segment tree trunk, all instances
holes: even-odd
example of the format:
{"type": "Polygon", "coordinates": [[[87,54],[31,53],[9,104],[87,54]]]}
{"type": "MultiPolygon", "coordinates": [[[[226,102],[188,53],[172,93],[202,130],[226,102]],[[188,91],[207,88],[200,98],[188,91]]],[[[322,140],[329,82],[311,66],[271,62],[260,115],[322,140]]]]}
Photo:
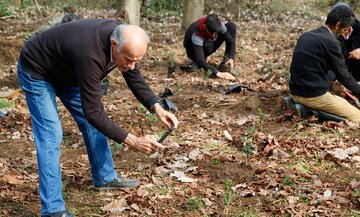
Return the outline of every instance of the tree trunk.
{"type": "Polygon", "coordinates": [[[16,8],[17,6],[17,8],[21,7],[21,0],[14,0],[14,4],[16,8]]]}
{"type": "Polygon", "coordinates": [[[140,7],[141,3],[140,0],[120,0],[119,3],[119,7],[117,11],[119,16],[123,18],[125,23],[131,24],[134,25],[140,25],[140,7]]]}
{"type": "Polygon", "coordinates": [[[189,27],[189,25],[201,17],[203,12],[204,4],[204,0],[184,0],[183,21],[182,19],[182,29],[185,30],[189,27]]]}
{"type": "Polygon", "coordinates": [[[151,0],[143,0],[143,6],[145,7],[149,7],[151,3],[151,0]]]}

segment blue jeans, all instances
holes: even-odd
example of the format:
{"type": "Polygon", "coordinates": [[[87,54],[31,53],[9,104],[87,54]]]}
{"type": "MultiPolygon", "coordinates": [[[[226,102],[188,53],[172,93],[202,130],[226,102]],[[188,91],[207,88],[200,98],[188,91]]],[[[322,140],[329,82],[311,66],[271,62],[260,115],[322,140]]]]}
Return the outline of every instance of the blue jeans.
{"type": "Polygon", "coordinates": [[[110,182],[118,176],[114,168],[111,150],[107,138],[103,134],[88,123],[84,116],[81,103],[79,87],[73,87],[56,90],[51,83],[47,81],[34,79],[27,73],[22,68],[20,61],[18,62],[18,79],[20,86],[25,92],[27,104],[31,115],[33,132],[36,146],[39,177],[39,188],[42,207],[41,214],[45,215],[65,210],[65,203],[62,197],[62,183],[60,166],[59,162],[60,158],[60,146],[62,139],[62,128],[57,109],[56,96],[60,99],[65,106],[72,115],[82,133],[87,150],[88,156],[91,166],[94,185],[99,186],[110,182]]]}

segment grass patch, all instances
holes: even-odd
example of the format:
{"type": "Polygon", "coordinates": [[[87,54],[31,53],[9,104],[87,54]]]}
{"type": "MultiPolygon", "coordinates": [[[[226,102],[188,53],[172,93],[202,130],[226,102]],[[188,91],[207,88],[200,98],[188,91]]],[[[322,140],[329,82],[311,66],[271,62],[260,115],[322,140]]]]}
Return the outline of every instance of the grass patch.
{"type": "Polygon", "coordinates": [[[140,103],[138,103],[137,106],[139,110],[143,113],[147,113],[146,112],[147,109],[140,103]]]}
{"type": "Polygon", "coordinates": [[[186,208],[189,210],[199,210],[204,207],[205,207],[205,205],[202,199],[203,198],[196,197],[194,198],[189,198],[186,203],[186,208]]]}
{"type": "Polygon", "coordinates": [[[291,169],[294,169],[298,171],[303,174],[307,174],[310,170],[310,166],[307,164],[303,162],[299,162],[294,164],[291,166],[291,169]]]}
{"type": "Polygon", "coordinates": [[[157,114],[147,114],[146,117],[149,122],[151,125],[155,125],[158,121],[158,119],[156,115],[157,114]]]}
{"type": "Polygon", "coordinates": [[[156,132],[157,137],[160,138],[166,133],[164,130],[160,130],[156,132]]]}
{"type": "Polygon", "coordinates": [[[220,160],[216,159],[211,159],[211,163],[212,165],[216,165],[220,164],[220,160]]]}
{"type": "Polygon", "coordinates": [[[221,146],[217,143],[209,143],[211,144],[206,144],[204,147],[205,150],[209,151],[219,149],[219,146],[221,146]]]}
{"type": "Polygon", "coordinates": [[[358,188],[354,189],[354,191],[352,193],[353,196],[359,200],[360,198],[360,188],[358,188]]]}
{"type": "Polygon", "coordinates": [[[287,176],[283,178],[282,183],[287,186],[292,186],[294,184],[291,177],[289,176],[287,176]]]}
{"type": "Polygon", "coordinates": [[[161,195],[167,195],[169,191],[167,188],[160,186],[157,188],[157,193],[161,195]]]}
{"type": "Polygon", "coordinates": [[[11,101],[4,100],[0,100],[0,109],[7,108],[14,108],[15,106],[15,102],[11,101]]]}
{"type": "Polygon", "coordinates": [[[121,143],[114,142],[112,146],[111,147],[112,153],[115,153],[119,151],[124,148],[124,145],[121,143]]]}

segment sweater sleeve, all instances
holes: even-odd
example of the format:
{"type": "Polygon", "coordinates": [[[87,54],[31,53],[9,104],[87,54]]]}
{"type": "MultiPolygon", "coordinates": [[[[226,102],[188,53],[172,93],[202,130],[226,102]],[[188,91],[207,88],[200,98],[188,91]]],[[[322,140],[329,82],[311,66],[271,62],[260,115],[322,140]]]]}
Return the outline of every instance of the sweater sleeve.
{"type": "Polygon", "coordinates": [[[122,72],[124,78],[129,88],[130,88],[134,95],[140,102],[143,105],[150,111],[150,107],[159,101],[151,89],[148,85],[144,80],[141,74],[137,64],[136,65],[135,69],[130,71],[124,72],[122,72]]]}
{"type": "Polygon", "coordinates": [[[212,75],[216,76],[216,75],[219,71],[213,66],[206,61],[204,53],[203,48],[202,46],[197,46],[199,45],[192,44],[194,53],[195,61],[199,66],[199,67],[203,68],[206,72],[209,70],[211,71],[212,75]]]}
{"type": "Polygon", "coordinates": [[[94,58],[84,56],[77,59],[76,63],[75,68],[78,78],[80,89],[80,94],[83,111],[85,117],[89,122],[93,126],[109,138],[119,143],[123,142],[128,134],[127,131],[121,128],[114,123],[108,116],[106,112],[102,103],[101,86],[101,75],[102,73],[101,64],[97,62],[94,58]]]}
{"type": "Polygon", "coordinates": [[[228,30],[224,34],[224,36],[226,44],[226,51],[225,56],[230,58],[233,59],[235,58],[235,51],[236,49],[235,40],[231,35],[228,30]]]}
{"type": "Polygon", "coordinates": [[[337,78],[341,84],[342,84],[351,91],[358,96],[360,96],[360,86],[349,72],[346,65],[345,66],[345,61],[343,56],[341,50],[340,42],[334,39],[335,43],[327,43],[329,44],[329,48],[328,56],[330,65],[330,69],[332,69],[335,73],[337,78]]]}

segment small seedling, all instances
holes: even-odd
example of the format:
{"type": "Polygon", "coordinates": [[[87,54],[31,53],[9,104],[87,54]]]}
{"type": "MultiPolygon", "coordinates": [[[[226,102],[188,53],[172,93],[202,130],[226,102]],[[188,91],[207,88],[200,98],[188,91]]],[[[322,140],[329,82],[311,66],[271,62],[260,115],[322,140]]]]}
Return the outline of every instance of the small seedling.
{"type": "Polygon", "coordinates": [[[164,187],[160,187],[162,186],[158,187],[157,192],[161,195],[167,195],[168,193],[168,189],[164,187]]]}
{"type": "Polygon", "coordinates": [[[246,154],[247,158],[251,155],[253,154],[253,153],[256,149],[254,145],[254,141],[253,140],[254,134],[256,130],[256,128],[257,127],[253,126],[248,133],[248,135],[247,136],[243,136],[242,135],[241,140],[244,141],[244,146],[242,147],[242,151],[246,154]]]}
{"type": "Polygon", "coordinates": [[[212,75],[212,71],[209,69],[208,69],[205,74],[206,76],[206,78],[210,78],[212,75]]]}
{"type": "Polygon", "coordinates": [[[288,176],[284,177],[284,178],[282,182],[284,185],[288,186],[292,186],[293,184],[292,178],[288,176]]]}
{"type": "Polygon", "coordinates": [[[216,165],[220,164],[220,160],[216,159],[212,159],[211,162],[212,165],[216,165]]]}
{"type": "Polygon", "coordinates": [[[114,142],[112,146],[111,147],[112,152],[115,153],[122,149],[124,147],[122,143],[120,143],[114,142]]]}
{"type": "Polygon", "coordinates": [[[261,132],[263,124],[265,120],[265,115],[261,108],[257,108],[257,111],[259,115],[260,126],[259,127],[261,132]]]}
{"type": "Polygon", "coordinates": [[[301,173],[304,174],[308,173],[310,169],[309,165],[308,165],[303,162],[298,162],[300,163],[297,163],[291,166],[291,169],[295,169],[301,173]]]}
{"type": "Polygon", "coordinates": [[[197,197],[193,198],[189,198],[186,204],[186,207],[190,210],[198,210],[204,207],[205,204],[204,203],[202,199],[197,197]]]}
{"type": "Polygon", "coordinates": [[[174,91],[176,92],[180,90],[183,86],[183,84],[178,82],[175,84],[175,90],[174,91]]]}
{"type": "Polygon", "coordinates": [[[357,189],[354,189],[353,193],[351,194],[359,200],[360,198],[360,188],[355,188],[357,189]]]}
{"type": "Polygon", "coordinates": [[[301,200],[304,204],[308,204],[309,202],[309,200],[306,195],[301,195],[299,196],[300,202],[301,200]]]}
{"type": "Polygon", "coordinates": [[[145,113],[146,112],[146,108],[140,103],[139,102],[137,106],[140,111],[145,113]]]}
{"type": "Polygon", "coordinates": [[[146,116],[149,121],[151,125],[155,125],[155,124],[158,120],[157,116],[155,115],[157,114],[150,114],[146,115],[146,116]]]}
{"type": "Polygon", "coordinates": [[[231,179],[226,179],[224,185],[225,191],[223,199],[223,202],[225,206],[229,205],[232,201],[233,197],[233,193],[231,188],[233,187],[233,183],[231,179]]]}

